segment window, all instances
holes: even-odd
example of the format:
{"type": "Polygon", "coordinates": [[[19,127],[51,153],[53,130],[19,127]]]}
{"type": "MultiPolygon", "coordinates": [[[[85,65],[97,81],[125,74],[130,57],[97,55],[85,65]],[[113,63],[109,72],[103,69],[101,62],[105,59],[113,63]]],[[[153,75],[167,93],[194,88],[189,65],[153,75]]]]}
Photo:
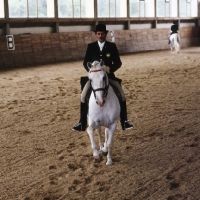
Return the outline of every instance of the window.
{"type": "Polygon", "coordinates": [[[54,0],[8,0],[9,13],[9,17],[12,18],[25,18],[29,17],[30,18],[39,18],[54,17],[54,0]]]}
{"type": "Polygon", "coordinates": [[[32,18],[33,17],[34,18],[35,17],[36,19],[37,15],[37,1],[33,0],[31,1],[29,0],[28,5],[28,9],[29,17],[32,18]]]}
{"type": "Polygon", "coordinates": [[[58,0],[58,17],[61,18],[93,18],[94,16],[94,1],[92,0],[58,0]]]}
{"type": "Polygon", "coordinates": [[[130,17],[153,17],[155,16],[154,12],[155,12],[154,4],[154,0],[144,0],[146,1],[140,0],[132,0],[128,1],[130,2],[130,17]]]}
{"type": "Polygon", "coordinates": [[[172,17],[178,17],[178,1],[170,1],[169,8],[169,16],[172,17]]]}
{"type": "Polygon", "coordinates": [[[0,0],[0,18],[5,18],[4,5],[4,0],[0,0]]]}
{"type": "Polygon", "coordinates": [[[9,17],[12,18],[26,18],[27,16],[27,4],[26,0],[8,0],[9,13],[9,17]]]}
{"type": "Polygon", "coordinates": [[[178,10],[178,4],[177,0],[172,0],[174,1],[170,0],[171,1],[164,0],[166,1],[162,0],[156,0],[156,16],[159,17],[177,17],[178,15],[177,8],[178,10]]]}
{"type": "Polygon", "coordinates": [[[102,0],[97,0],[97,8],[98,16],[99,18],[104,17],[127,17],[127,5],[126,1],[122,0],[104,0],[102,4],[102,0]]]}
{"type": "Polygon", "coordinates": [[[179,14],[180,16],[181,17],[197,17],[198,15],[197,10],[198,0],[179,0],[180,10],[179,8],[180,12],[179,14]]]}
{"type": "MultiPolygon", "coordinates": [[[[127,2],[129,2],[129,17],[136,17],[138,18],[147,17],[145,18],[152,17],[198,17],[198,4],[200,0],[128,0],[97,0],[97,18],[118,18],[127,17],[127,2]]],[[[55,2],[58,2],[58,18],[94,18],[94,0],[30,0],[8,0],[9,18],[51,18],[55,17],[55,12],[54,7],[55,2]]],[[[5,0],[0,0],[0,18],[5,18],[4,4],[5,0]]]]}

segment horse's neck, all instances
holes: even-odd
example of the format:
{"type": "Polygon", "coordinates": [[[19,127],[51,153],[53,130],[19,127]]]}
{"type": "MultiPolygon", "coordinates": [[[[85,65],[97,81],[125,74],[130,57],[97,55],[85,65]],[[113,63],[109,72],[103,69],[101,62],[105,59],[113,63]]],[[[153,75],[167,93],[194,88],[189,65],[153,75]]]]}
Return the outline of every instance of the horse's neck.
{"type": "MultiPolygon", "coordinates": [[[[105,103],[106,105],[111,103],[115,103],[115,99],[118,103],[119,102],[116,94],[112,86],[110,85],[109,84],[107,95],[105,99],[105,103]]],[[[94,95],[94,92],[92,92],[90,96],[90,101],[96,102],[94,95]]],[[[95,104],[96,106],[96,103],[95,104]]]]}

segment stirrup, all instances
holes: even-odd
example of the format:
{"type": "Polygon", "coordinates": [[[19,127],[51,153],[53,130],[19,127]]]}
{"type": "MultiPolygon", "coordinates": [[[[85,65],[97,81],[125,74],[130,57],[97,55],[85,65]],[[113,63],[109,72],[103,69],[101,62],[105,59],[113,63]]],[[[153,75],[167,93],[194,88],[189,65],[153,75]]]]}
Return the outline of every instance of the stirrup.
{"type": "Polygon", "coordinates": [[[72,129],[74,131],[81,132],[82,130],[82,124],[80,123],[78,123],[74,125],[72,129]]]}
{"type": "Polygon", "coordinates": [[[133,125],[129,123],[131,121],[127,120],[124,122],[124,130],[128,130],[133,128],[133,125]]]}

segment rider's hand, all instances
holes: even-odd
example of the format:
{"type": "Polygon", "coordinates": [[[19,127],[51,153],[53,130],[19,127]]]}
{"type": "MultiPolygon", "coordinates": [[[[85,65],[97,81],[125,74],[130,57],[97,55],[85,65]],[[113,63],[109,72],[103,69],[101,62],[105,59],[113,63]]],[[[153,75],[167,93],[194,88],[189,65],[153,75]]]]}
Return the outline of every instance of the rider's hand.
{"type": "Polygon", "coordinates": [[[105,65],[103,65],[104,70],[109,74],[110,72],[110,67],[105,65]]]}

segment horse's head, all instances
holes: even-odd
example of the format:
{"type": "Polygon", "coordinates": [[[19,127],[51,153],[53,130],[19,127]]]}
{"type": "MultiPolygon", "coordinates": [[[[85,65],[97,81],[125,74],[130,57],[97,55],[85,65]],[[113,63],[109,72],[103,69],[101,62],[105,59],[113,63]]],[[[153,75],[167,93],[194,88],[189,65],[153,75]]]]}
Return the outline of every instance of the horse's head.
{"type": "Polygon", "coordinates": [[[99,62],[98,61],[94,61],[93,63],[88,62],[87,65],[89,69],[89,72],[88,77],[90,81],[91,85],[94,94],[95,100],[96,98],[96,103],[101,107],[104,105],[105,101],[105,99],[107,95],[109,84],[109,82],[107,74],[103,67],[104,65],[103,61],[99,62]]]}

